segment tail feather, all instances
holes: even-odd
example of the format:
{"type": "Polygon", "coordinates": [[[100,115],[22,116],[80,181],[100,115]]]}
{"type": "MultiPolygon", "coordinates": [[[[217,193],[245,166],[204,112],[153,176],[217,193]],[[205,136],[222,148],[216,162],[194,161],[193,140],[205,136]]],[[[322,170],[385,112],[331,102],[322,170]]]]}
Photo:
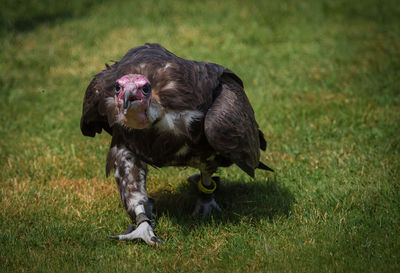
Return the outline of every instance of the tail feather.
{"type": "Polygon", "coordinates": [[[257,168],[262,169],[268,171],[274,172],[274,170],[261,162],[259,162],[259,164],[257,168]]]}
{"type": "Polygon", "coordinates": [[[264,151],[266,150],[267,144],[267,143],[262,132],[259,130],[258,129],[260,144],[260,149],[264,151]]]}

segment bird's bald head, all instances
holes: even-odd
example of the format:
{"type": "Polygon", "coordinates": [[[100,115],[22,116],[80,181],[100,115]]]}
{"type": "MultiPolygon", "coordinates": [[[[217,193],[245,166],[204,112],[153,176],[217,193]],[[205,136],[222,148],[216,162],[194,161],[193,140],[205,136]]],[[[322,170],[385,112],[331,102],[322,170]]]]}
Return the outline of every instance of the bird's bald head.
{"type": "Polygon", "coordinates": [[[117,80],[115,84],[115,101],[118,108],[121,120],[125,125],[134,129],[143,129],[149,126],[150,122],[148,116],[148,110],[151,98],[151,86],[149,80],[142,75],[136,74],[128,74],[117,80]]]}

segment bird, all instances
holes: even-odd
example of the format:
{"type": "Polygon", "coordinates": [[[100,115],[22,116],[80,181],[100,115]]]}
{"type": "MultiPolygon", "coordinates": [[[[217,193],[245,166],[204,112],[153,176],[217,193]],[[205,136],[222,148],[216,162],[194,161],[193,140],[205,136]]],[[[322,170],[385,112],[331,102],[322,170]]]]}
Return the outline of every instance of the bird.
{"type": "Polygon", "coordinates": [[[130,225],[124,234],[109,237],[120,240],[128,240],[141,239],[149,245],[156,246],[165,242],[154,233],[154,220],[152,212],[155,200],[148,196],[146,189],[146,179],[149,165],[156,168],[169,166],[197,168],[200,172],[189,177],[188,181],[196,184],[199,192],[193,215],[201,214],[208,215],[214,210],[221,210],[215,199],[214,193],[220,182],[220,177],[213,176],[219,167],[228,167],[234,164],[254,179],[255,169],[274,171],[260,161],[260,150],[266,150],[267,143],[255,119],[254,111],[246,95],[242,80],[231,70],[215,63],[189,60],[178,57],[157,43],[147,43],[129,50],[120,61],[116,61],[94,76],[87,88],[84,96],[80,128],[84,136],[94,137],[104,131],[112,136],[110,148],[106,161],[106,176],[113,171],[122,203],[136,228],[130,225]]]}

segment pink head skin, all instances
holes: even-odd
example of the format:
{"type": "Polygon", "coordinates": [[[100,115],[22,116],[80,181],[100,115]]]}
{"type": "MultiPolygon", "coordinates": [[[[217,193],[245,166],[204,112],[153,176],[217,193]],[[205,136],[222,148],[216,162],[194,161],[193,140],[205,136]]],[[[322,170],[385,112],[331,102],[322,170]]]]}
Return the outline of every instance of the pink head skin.
{"type": "Polygon", "coordinates": [[[149,80],[144,76],[137,74],[129,74],[122,77],[116,81],[115,94],[115,100],[116,104],[119,109],[119,114],[122,122],[127,126],[136,129],[143,129],[149,126],[150,122],[148,118],[148,110],[151,98],[151,86],[149,80]]]}

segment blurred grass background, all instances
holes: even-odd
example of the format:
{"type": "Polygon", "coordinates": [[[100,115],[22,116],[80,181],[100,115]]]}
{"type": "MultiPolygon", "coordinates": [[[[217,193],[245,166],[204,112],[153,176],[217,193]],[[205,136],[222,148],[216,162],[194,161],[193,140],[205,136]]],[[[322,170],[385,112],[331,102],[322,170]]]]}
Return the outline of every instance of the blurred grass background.
{"type": "Polygon", "coordinates": [[[1,272],[125,272],[135,270],[141,272],[241,272],[245,271],[344,272],[398,272],[400,268],[399,136],[400,132],[400,5],[392,0],[340,1],[200,1],[69,1],[65,3],[44,0],[28,1],[2,0],[0,12],[0,267],[1,272]],[[277,169],[275,174],[257,172],[254,182],[236,167],[220,170],[223,181],[217,198],[224,211],[207,220],[191,219],[190,214],[194,206],[195,192],[184,180],[195,170],[173,168],[151,169],[148,181],[148,191],[156,200],[158,222],[156,233],[166,241],[166,245],[156,250],[138,242],[111,242],[106,236],[121,233],[129,222],[120,202],[113,178],[105,178],[104,165],[110,137],[102,135],[92,139],[81,136],[79,122],[84,91],[94,74],[103,69],[104,63],[121,58],[127,50],[147,42],[158,42],[180,57],[219,63],[235,71],[243,80],[260,126],[268,140],[268,149],[261,159],[277,169]]]}

